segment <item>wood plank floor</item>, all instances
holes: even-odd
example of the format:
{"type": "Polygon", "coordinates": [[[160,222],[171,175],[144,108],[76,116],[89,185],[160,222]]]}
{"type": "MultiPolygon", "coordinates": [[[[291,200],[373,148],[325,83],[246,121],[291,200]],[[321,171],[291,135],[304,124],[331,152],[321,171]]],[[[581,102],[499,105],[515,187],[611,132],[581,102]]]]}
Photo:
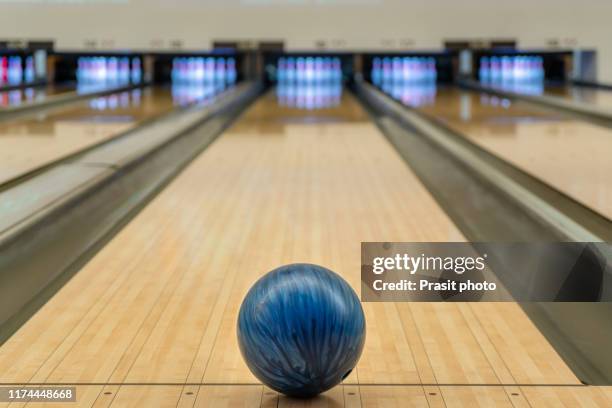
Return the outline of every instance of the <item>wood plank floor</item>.
{"type": "Polygon", "coordinates": [[[0,184],[104,141],[135,127],[145,120],[169,111],[173,108],[173,98],[169,89],[147,87],[142,90],[138,89],[130,92],[124,92],[96,98],[58,108],[50,113],[36,116],[17,119],[0,123],[0,184]]]}
{"type": "Polygon", "coordinates": [[[500,98],[452,88],[438,90],[435,104],[422,107],[421,111],[441,121],[479,146],[562,192],[589,208],[612,220],[612,184],[609,179],[612,169],[612,161],[609,156],[612,149],[612,131],[608,128],[531,107],[527,105],[508,101],[500,102],[500,98]]]}
{"type": "Polygon", "coordinates": [[[577,102],[595,106],[599,108],[608,110],[612,109],[612,91],[607,89],[603,89],[579,86],[565,85],[567,86],[560,85],[556,86],[547,86],[545,89],[545,95],[563,98],[577,102]]]}
{"type": "Polygon", "coordinates": [[[516,303],[476,304],[404,303],[364,304],[368,327],[366,346],[358,367],[345,383],[312,401],[288,399],[258,384],[241,359],[235,336],[236,315],[242,298],[254,281],[266,271],[290,262],[320,263],[342,274],[357,291],[360,286],[360,241],[456,241],[465,239],[373,124],[355,100],[346,95],[340,107],[315,113],[279,108],[272,93],[258,101],[235,125],[192,164],[105,247],[0,349],[0,383],[78,383],[78,403],[66,406],[125,407],[179,406],[184,407],[343,407],[397,407],[416,406],[445,407],[612,406],[612,391],[603,388],[583,387],[516,303]]]}
{"type": "Polygon", "coordinates": [[[9,91],[0,91],[0,113],[6,108],[12,108],[27,104],[43,101],[50,97],[76,91],[76,84],[72,83],[61,83],[59,84],[50,84],[43,87],[37,86],[28,87],[20,89],[16,89],[9,91]]]}

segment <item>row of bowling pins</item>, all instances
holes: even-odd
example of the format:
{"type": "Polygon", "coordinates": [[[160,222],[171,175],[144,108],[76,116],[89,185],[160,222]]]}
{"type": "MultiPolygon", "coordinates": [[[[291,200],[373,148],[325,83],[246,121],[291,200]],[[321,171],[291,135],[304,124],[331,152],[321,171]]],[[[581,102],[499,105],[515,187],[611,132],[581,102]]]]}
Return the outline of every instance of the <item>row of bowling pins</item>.
{"type": "Polygon", "coordinates": [[[2,56],[0,59],[0,85],[16,85],[25,82],[33,82],[35,78],[35,73],[34,60],[32,56],[25,57],[25,67],[23,63],[24,59],[20,56],[2,56]]]}
{"type": "Polygon", "coordinates": [[[500,57],[483,57],[480,59],[479,74],[479,79],[484,82],[513,81],[523,82],[534,81],[543,81],[545,77],[545,72],[542,57],[536,56],[504,56],[500,57]]]}
{"type": "Polygon", "coordinates": [[[78,83],[140,83],[142,76],[141,58],[135,57],[131,59],[128,57],[80,57],[77,62],[77,70],[76,74],[78,83]]]}
{"type": "Polygon", "coordinates": [[[284,82],[277,85],[277,99],[280,105],[294,108],[310,110],[323,109],[338,106],[341,102],[342,93],[343,87],[341,82],[331,83],[308,84],[308,85],[284,82]]]}
{"type": "Polygon", "coordinates": [[[178,83],[203,82],[222,82],[232,84],[236,82],[237,78],[237,72],[236,61],[234,58],[212,57],[178,57],[173,59],[171,76],[173,82],[178,83]]]}
{"type": "Polygon", "coordinates": [[[378,84],[389,81],[417,83],[426,82],[435,83],[437,79],[436,59],[432,57],[386,57],[384,58],[374,58],[372,61],[371,79],[374,84],[378,84]]]}
{"type": "Polygon", "coordinates": [[[343,77],[341,60],[337,57],[281,57],[278,61],[276,69],[276,75],[279,83],[289,82],[306,83],[329,82],[341,82],[343,77]]]}

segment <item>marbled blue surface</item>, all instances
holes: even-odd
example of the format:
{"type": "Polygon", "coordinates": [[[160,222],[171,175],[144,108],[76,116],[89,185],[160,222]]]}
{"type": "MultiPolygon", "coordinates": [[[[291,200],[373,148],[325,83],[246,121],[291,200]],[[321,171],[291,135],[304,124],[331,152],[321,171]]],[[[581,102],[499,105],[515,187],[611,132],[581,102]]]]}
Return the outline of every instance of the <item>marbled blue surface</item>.
{"type": "Polygon", "coordinates": [[[310,397],[325,391],[340,383],[355,367],[363,349],[365,338],[365,318],[358,297],[351,287],[338,275],[322,267],[308,264],[295,264],[281,267],[269,273],[256,282],[243,301],[239,314],[237,332],[240,349],[249,368],[258,379],[276,391],[295,397],[310,397]]]}

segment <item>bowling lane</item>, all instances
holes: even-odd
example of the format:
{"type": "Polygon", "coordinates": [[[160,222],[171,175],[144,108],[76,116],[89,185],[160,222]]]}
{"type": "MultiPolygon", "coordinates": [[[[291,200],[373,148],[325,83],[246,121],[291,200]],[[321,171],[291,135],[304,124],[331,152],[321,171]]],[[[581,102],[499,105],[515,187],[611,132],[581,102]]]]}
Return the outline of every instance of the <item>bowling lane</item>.
{"type": "Polygon", "coordinates": [[[435,97],[417,107],[420,111],[441,121],[473,142],[548,184],[612,220],[612,184],[609,179],[612,169],[610,154],[612,150],[612,130],[564,116],[554,112],[541,110],[500,98],[450,87],[438,89],[435,97]]]}
{"type": "Polygon", "coordinates": [[[568,85],[561,85],[557,86],[547,86],[544,93],[548,96],[553,96],[571,100],[573,101],[592,105],[603,110],[606,110],[612,113],[612,91],[608,90],[589,87],[585,87],[568,85]]]}
{"type": "Polygon", "coordinates": [[[46,98],[75,91],[76,89],[76,84],[72,83],[65,83],[63,84],[54,84],[46,86],[30,87],[0,92],[0,110],[3,108],[12,108],[21,106],[27,104],[35,103],[44,101],[46,98]]]}
{"type": "MultiPolygon", "coordinates": [[[[137,402],[141,406],[205,406],[215,401],[292,406],[302,402],[287,399],[259,385],[242,360],[237,344],[235,330],[238,308],[249,287],[266,271],[295,261],[322,264],[340,273],[359,293],[360,289],[360,245],[362,241],[463,241],[464,237],[351,96],[342,94],[339,105],[325,109],[301,110],[288,106],[284,93],[270,92],[247,111],[238,122],[204,152],[119,233],[0,349],[0,382],[78,383],[85,388],[83,405],[125,406],[137,402]]],[[[346,380],[347,387],[330,390],[323,399],[313,400],[313,406],[373,406],[390,400],[442,406],[446,400],[462,406],[528,405],[520,384],[580,384],[575,377],[517,304],[365,303],[368,328],[365,350],[356,371],[346,380]]],[[[561,394],[588,402],[607,398],[597,389],[555,387],[542,397],[553,402],[561,394]]]]}
{"type": "Polygon", "coordinates": [[[41,115],[31,115],[13,120],[0,122],[0,184],[105,140],[139,125],[144,120],[169,111],[174,107],[176,96],[169,88],[154,88],[150,87],[91,99],[81,102],[64,106],[41,115]]]}
{"type": "Polygon", "coordinates": [[[569,101],[592,106],[594,108],[612,113],[612,91],[610,90],[587,87],[576,86],[569,84],[546,84],[542,81],[502,81],[498,82],[483,82],[480,84],[494,89],[532,96],[543,96],[559,98],[569,101]]]}

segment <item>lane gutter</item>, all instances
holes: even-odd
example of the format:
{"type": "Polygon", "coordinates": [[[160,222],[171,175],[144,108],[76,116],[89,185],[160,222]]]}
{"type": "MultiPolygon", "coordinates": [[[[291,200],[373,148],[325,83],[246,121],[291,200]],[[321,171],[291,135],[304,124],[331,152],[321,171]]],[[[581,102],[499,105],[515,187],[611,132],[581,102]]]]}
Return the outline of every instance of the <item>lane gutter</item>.
{"type": "Polygon", "coordinates": [[[249,82],[237,86],[220,96],[216,103],[209,106],[197,105],[97,147],[73,159],[53,167],[10,189],[0,192],[0,345],[14,333],[102,248],[105,244],[196,157],[212,143],[262,92],[263,86],[257,82],[249,82]]]}

